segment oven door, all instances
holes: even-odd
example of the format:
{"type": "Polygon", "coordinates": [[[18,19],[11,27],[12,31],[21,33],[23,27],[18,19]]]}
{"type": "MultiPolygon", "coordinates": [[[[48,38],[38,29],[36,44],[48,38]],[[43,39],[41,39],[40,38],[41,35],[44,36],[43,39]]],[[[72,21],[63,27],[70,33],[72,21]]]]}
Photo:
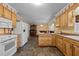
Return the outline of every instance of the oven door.
{"type": "Polygon", "coordinates": [[[2,43],[2,44],[4,48],[4,54],[5,56],[9,56],[13,55],[16,51],[17,50],[16,45],[16,38],[12,38],[8,40],[2,43]]]}

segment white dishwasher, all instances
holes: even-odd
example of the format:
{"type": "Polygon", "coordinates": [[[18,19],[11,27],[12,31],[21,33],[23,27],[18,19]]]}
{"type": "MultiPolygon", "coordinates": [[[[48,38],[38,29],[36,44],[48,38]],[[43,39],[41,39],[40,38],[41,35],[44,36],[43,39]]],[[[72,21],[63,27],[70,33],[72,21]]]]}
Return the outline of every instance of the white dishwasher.
{"type": "Polygon", "coordinates": [[[10,56],[14,54],[17,50],[16,45],[16,41],[17,35],[3,35],[1,36],[0,34],[0,56],[10,56]]]}

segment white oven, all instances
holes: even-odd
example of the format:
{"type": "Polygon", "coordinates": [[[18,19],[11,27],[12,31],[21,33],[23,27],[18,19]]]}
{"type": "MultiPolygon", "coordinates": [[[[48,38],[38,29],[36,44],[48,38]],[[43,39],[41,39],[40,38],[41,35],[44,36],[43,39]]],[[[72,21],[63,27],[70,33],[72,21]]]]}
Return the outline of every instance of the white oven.
{"type": "Polygon", "coordinates": [[[5,40],[3,37],[2,40],[0,43],[0,56],[9,56],[13,55],[16,51],[17,50],[16,45],[16,36],[8,36],[8,38],[5,37],[5,40]]]}

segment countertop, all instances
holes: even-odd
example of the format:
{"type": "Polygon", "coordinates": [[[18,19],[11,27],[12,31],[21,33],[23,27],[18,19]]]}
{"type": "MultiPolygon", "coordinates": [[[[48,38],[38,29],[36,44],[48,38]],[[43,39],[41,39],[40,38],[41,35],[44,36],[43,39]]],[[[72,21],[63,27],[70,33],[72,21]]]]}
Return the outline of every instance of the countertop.
{"type": "MultiPolygon", "coordinates": [[[[76,41],[79,41],[79,35],[75,35],[69,34],[56,34],[56,35],[59,35],[65,37],[72,39],[76,41]]],[[[44,34],[46,33],[42,34],[39,34],[39,36],[50,36],[55,35],[55,34],[55,33],[51,33],[53,34],[49,33],[44,34]]],[[[78,33],[77,32],[77,34],[78,34],[78,33]]]]}
{"type": "Polygon", "coordinates": [[[44,34],[39,34],[39,36],[51,36],[55,33],[49,34],[51,33],[46,33],[44,34]]]}
{"type": "Polygon", "coordinates": [[[69,38],[74,40],[79,41],[79,36],[73,35],[68,35],[60,34],[56,34],[58,35],[69,38]]]}

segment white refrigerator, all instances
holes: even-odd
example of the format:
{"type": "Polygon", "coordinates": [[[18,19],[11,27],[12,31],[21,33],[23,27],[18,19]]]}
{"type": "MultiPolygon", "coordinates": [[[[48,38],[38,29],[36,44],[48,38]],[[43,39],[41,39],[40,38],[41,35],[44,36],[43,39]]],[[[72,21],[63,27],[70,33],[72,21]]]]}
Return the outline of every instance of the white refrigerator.
{"type": "Polygon", "coordinates": [[[21,48],[26,42],[27,44],[29,36],[30,25],[22,21],[18,22],[17,21],[16,29],[15,30],[16,34],[20,35],[21,44],[21,48]]]}

